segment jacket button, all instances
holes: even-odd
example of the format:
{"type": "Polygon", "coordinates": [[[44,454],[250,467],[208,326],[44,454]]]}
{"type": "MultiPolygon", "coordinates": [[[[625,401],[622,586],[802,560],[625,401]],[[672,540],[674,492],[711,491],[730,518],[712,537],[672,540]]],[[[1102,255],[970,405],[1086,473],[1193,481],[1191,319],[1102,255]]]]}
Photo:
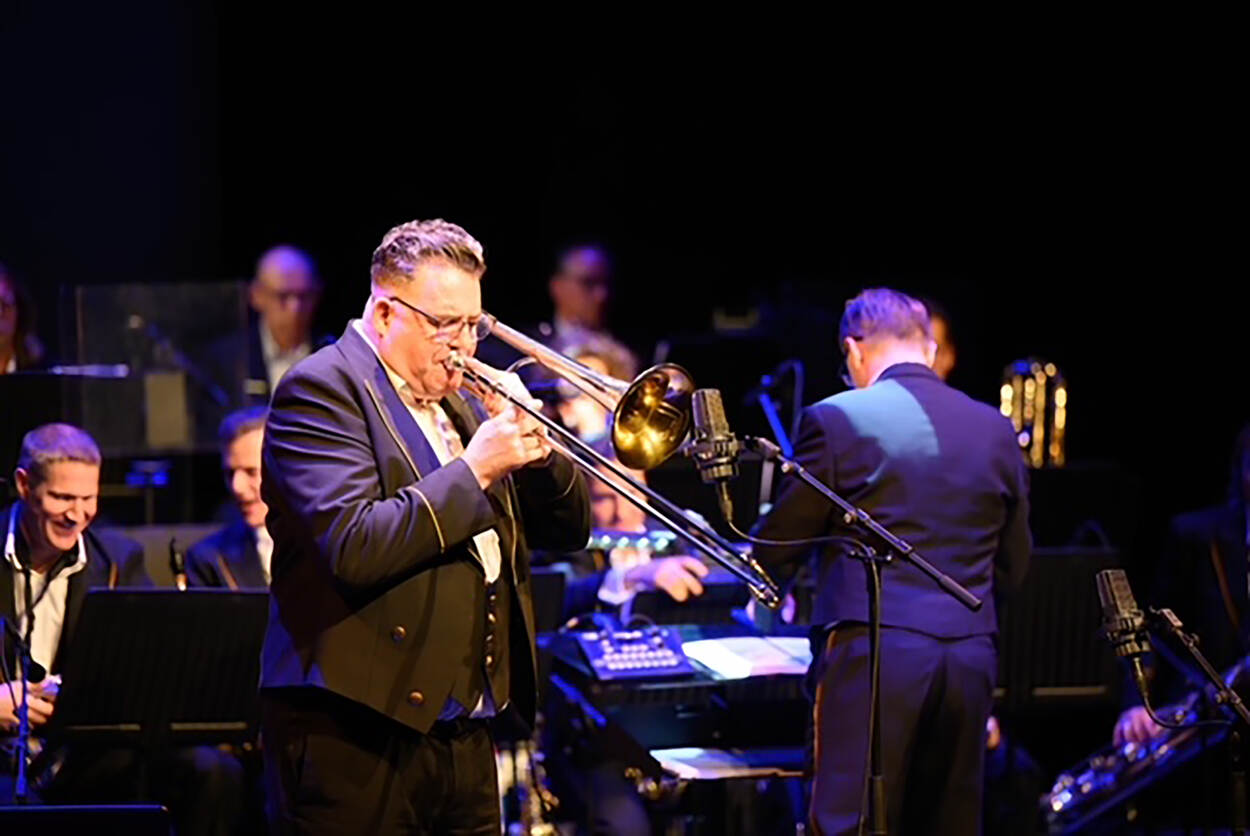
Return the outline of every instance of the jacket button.
{"type": "Polygon", "coordinates": [[[410,704],[414,706],[419,706],[423,704],[425,699],[423,693],[417,690],[409,692],[407,699],[410,704]]]}
{"type": "Polygon", "coordinates": [[[391,637],[394,642],[399,643],[406,637],[406,629],[401,625],[396,625],[391,631],[391,637]]]}
{"type": "Polygon", "coordinates": [[[493,668],[494,664],[494,658],[492,654],[488,653],[485,658],[485,663],[488,668],[493,668]]]}
{"type": "Polygon", "coordinates": [[[493,624],[497,622],[497,615],[493,612],[487,612],[487,619],[488,623],[493,624]]]}

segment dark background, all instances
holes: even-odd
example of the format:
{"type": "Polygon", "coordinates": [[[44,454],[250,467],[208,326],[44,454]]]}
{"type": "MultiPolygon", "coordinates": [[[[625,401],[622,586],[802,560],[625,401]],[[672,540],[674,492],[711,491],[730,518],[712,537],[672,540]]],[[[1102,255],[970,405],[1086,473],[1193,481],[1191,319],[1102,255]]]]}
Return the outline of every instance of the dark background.
{"type": "Polygon", "coordinates": [[[1245,384],[1244,132],[1235,129],[1245,93],[1232,94],[1231,51],[1170,21],[1150,35],[1084,21],[1058,34],[1003,26],[975,46],[945,40],[916,20],[867,35],[813,21],[746,22],[732,37],[701,24],[683,34],[666,22],[643,40],[622,20],[575,35],[524,20],[503,47],[486,41],[475,21],[452,24],[336,8],[324,17],[200,2],[139,2],[124,10],[81,3],[0,5],[0,259],[35,289],[42,311],[42,334],[54,349],[67,316],[60,296],[67,285],[246,278],[261,250],[283,240],[307,248],[328,280],[320,326],[335,335],[364,302],[370,252],[390,225],[436,215],[462,223],[488,246],[485,303],[505,321],[522,325],[549,314],[545,283],[558,246],[587,238],[606,242],[619,260],[614,329],[643,353],[663,338],[703,385],[723,388],[734,427],[761,432],[761,417],[739,397],[762,373],[791,355],[806,361],[808,403],[836,390],[835,325],[844,300],[865,286],[888,284],[937,299],[952,313],[960,360],[952,384],[993,403],[1005,364],[1032,354],[1058,363],[1070,385],[1069,475],[1037,474],[1039,512],[1065,518],[1127,518],[1114,537],[1131,569],[1147,574],[1169,515],[1223,499],[1232,438],[1248,417],[1245,384]],[[745,337],[712,333],[717,311],[762,323],[745,337]]]}
{"type": "MultiPolygon", "coordinates": [[[[368,255],[388,226],[417,216],[458,220],[488,245],[486,301],[504,321],[533,322],[549,312],[544,283],[559,244],[589,238],[607,242],[620,260],[614,328],[646,353],[658,338],[676,338],[673,359],[690,363],[700,383],[739,393],[776,362],[797,353],[808,362],[808,402],[834,390],[833,329],[843,300],[865,285],[889,284],[934,297],[952,311],[960,349],[953,384],[992,403],[1006,362],[1033,353],[1055,361],[1071,382],[1070,458],[1113,461],[1143,476],[1151,517],[1214,501],[1224,492],[1228,446],[1247,415],[1243,387],[1245,273],[1230,207],[1244,182],[1218,46],[1191,50],[1182,31],[1133,55],[1126,43],[1014,43],[972,50],[886,32],[853,56],[838,42],[665,36],[617,50],[606,37],[551,36],[497,50],[468,28],[340,10],[322,19],[200,3],[133,3],[124,11],[79,4],[13,4],[3,18],[0,257],[39,294],[44,338],[56,347],[62,285],[247,277],[260,250],[284,240],[311,250],[328,280],[322,327],[336,334],[365,298],[368,255]],[[707,341],[715,310],[765,313],[763,340],[682,353],[681,334],[707,341]]],[[[751,426],[759,417],[730,398],[730,417],[751,426]]]]}

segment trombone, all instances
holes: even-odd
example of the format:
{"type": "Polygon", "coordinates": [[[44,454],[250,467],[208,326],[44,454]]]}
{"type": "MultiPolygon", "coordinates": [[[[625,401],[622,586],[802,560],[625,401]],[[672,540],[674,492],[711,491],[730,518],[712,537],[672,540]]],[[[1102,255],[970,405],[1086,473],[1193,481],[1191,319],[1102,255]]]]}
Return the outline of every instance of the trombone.
{"type": "Polygon", "coordinates": [[[463,371],[466,382],[478,389],[493,392],[546,427],[551,447],[698,550],[745,582],[754,596],[763,604],[776,610],[781,600],[776,584],[751,556],[743,554],[702,520],[691,518],[674,503],[631,476],[621,465],[642,470],[656,467],[680,448],[690,427],[693,384],[690,374],[675,364],[660,364],[649,369],[628,383],[597,372],[495,320],[491,333],[579,389],[611,414],[612,442],[620,463],[607,458],[556,421],[516,396],[502,383],[499,371],[475,358],[453,353],[448,364],[463,371]]]}

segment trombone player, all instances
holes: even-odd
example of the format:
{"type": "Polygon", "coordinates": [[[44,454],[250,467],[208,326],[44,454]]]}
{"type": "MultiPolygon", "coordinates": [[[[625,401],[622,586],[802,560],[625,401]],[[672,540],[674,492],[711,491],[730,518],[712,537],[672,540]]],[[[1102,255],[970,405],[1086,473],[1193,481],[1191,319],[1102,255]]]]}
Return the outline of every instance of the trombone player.
{"type": "Polygon", "coordinates": [[[482,247],[458,225],[436,220],[408,222],[389,231],[371,259],[371,292],[362,320],[352,320],[341,339],[294,366],[276,390],[264,437],[262,489],[274,544],[270,618],[262,662],[262,720],[271,826],[280,833],[499,833],[500,815],[489,721],[506,710],[532,722],[537,693],[528,561],[530,548],[573,550],[585,546],[589,531],[589,504],[584,480],[565,457],[555,455],[537,423],[495,395],[479,399],[458,394],[464,376],[452,359],[471,357],[493,322],[481,308],[482,247]]]}

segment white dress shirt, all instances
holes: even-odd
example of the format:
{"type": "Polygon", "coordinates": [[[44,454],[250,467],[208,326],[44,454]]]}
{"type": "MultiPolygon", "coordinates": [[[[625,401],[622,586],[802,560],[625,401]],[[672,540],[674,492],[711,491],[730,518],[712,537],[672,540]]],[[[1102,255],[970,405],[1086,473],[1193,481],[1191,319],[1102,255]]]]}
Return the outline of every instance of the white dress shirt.
{"type": "Polygon", "coordinates": [[[271,583],[271,565],[274,543],[265,526],[261,525],[253,529],[259,560],[267,586],[271,583]]]}
{"type": "MultiPolygon", "coordinates": [[[[87,561],[87,553],[83,537],[78,536],[76,561],[70,566],[57,572],[49,583],[48,572],[31,572],[31,594],[36,603],[34,609],[34,628],[31,640],[31,658],[47,670],[51,669],[61,637],[65,617],[69,577],[85,568],[87,561]]],[[[4,556],[13,573],[15,613],[19,633],[24,637],[27,629],[27,609],[23,571],[16,552],[16,539],[19,503],[13,503],[8,516],[4,546],[4,556]]]]}
{"type": "Polygon", "coordinates": [[[308,340],[288,351],[282,351],[262,320],[258,325],[262,354],[271,391],[275,389],[286,372],[298,362],[311,354],[311,344],[308,340]]]}

